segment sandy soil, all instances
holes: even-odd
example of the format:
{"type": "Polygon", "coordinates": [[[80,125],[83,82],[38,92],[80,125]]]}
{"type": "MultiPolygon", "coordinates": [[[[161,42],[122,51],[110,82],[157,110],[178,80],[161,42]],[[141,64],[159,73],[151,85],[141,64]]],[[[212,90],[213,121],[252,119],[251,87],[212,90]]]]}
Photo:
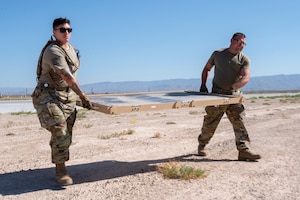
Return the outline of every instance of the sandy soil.
{"type": "Polygon", "coordinates": [[[127,199],[134,200],[149,199],[153,200],[196,199],[260,199],[285,200],[300,199],[300,133],[300,103],[276,99],[258,99],[256,100],[247,100],[245,104],[247,111],[246,123],[252,143],[251,150],[261,154],[262,159],[257,162],[247,162],[237,161],[237,151],[235,147],[232,127],[224,116],[213,138],[207,147],[208,156],[204,158],[196,156],[197,138],[200,131],[204,114],[204,107],[131,113],[115,115],[109,115],[94,111],[85,111],[86,118],[78,119],[75,126],[73,144],[71,148],[71,159],[67,164],[69,174],[74,178],[74,185],[63,187],[57,185],[54,178],[54,166],[50,161],[49,133],[40,127],[36,114],[13,115],[0,113],[0,199],[113,199],[127,199]],[[171,160],[177,160],[181,164],[205,170],[207,177],[202,179],[187,180],[169,179],[165,178],[156,171],[156,166],[171,160]],[[101,138],[129,130],[135,131],[132,135],[128,135],[107,139],[101,138]]]}

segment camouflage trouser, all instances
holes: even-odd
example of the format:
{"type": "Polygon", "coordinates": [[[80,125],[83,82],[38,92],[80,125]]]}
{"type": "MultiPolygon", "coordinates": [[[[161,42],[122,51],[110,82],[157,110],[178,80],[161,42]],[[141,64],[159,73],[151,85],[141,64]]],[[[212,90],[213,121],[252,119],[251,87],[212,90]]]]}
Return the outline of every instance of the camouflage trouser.
{"type": "Polygon", "coordinates": [[[235,134],[236,146],[238,150],[242,150],[247,149],[246,142],[250,142],[250,140],[246,129],[243,122],[243,118],[245,115],[245,110],[243,104],[228,104],[230,105],[211,106],[207,106],[205,109],[207,114],[204,117],[203,125],[202,127],[202,131],[198,138],[199,144],[205,146],[210,140],[214,134],[217,127],[225,112],[227,116],[233,127],[234,132],[235,134]]]}
{"type": "Polygon", "coordinates": [[[51,132],[51,138],[50,142],[51,150],[52,163],[57,164],[63,163],[69,159],[69,147],[72,142],[72,131],[76,118],[76,114],[77,112],[75,107],[75,103],[63,104],[57,100],[53,100],[49,102],[44,104],[35,105],[40,122],[42,127],[46,128],[47,130],[51,132]]]}

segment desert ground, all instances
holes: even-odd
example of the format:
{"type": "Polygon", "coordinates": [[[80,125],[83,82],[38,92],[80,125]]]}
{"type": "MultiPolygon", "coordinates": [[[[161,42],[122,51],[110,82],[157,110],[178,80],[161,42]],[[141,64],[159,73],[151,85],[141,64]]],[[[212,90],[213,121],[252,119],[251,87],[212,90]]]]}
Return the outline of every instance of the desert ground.
{"type": "Polygon", "coordinates": [[[20,199],[24,200],[41,199],[91,199],[166,200],[200,200],[224,199],[245,200],[255,199],[270,200],[295,200],[300,198],[300,99],[274,98],[259,98],[245,100],[246,113],[245,124],[248,130],[251,141],[250,147],[253,152],[258,153],[263,157],[257,162],[237,161],[238,153],[235,146],[233,129],[225,115],[206,149],[207,157],[197,157],[197,138],[200,132],[204,115],[204,107],[126,113],[114,115],[110,115],[95,111],[81,110],[74,128],[73,143],[70,149],[70,159],[67,163],[67,170],[74,181],[74,185],[62,187],[55,182],[55,171],[50,159],[50,149],[49,145],[50,133],[41,128],[36,114],[21,113],[0,114],[0,199],[20,199]],[[173,161],[205,171],[206,176],[202,178],[186,180],[167,178],[157,171],[157,166],[173,161]],[[133,133],[128,135],[121,135],[128,132],[133,133]]]}

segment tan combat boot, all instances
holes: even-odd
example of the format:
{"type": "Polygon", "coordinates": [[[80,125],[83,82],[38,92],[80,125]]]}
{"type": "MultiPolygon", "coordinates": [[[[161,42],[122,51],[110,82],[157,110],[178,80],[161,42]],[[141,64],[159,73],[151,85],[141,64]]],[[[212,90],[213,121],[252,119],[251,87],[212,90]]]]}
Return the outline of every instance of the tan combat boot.
{"type": "Polygon", "coordinates": [[[243,150],[241,150],[239,151],[238,160],[241,161],[256,161],[256,160],[261,158],[262,157],[258,154],[254,154],[252,153],[247,149],[243,150]]]}
{"type": "Polygon", "coordinates": [[[206,152],[204,151],[205,145],[201,144],[199,144],[198,147],[198,155],[201,156],[206,156],[206,152]]]}
{"type": "Polygon", "coordinates": [[[59,184],[63,186],[69,185],[73,184],[73,179],[68,175],[66,170],[65,165],[64,163],[60,164],[56,164],[56,179],[59,184]]]}

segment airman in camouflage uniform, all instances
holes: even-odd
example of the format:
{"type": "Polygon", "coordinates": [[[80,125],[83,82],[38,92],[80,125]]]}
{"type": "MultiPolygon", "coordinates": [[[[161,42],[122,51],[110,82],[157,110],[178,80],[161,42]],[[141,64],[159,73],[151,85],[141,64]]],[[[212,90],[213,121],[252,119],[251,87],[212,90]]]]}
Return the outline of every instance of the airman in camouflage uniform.
{"type": "Polygon", "coordinates": [[[53,26],[53,34],[56,40],[51,40],[46,44],[41,53],[38,64],[37,75],[38,83],[32,95],[33,104],[37,112],[41,126],[51,132],[51,138],[50,142],[51,150],[52,163],[56,164],[56,180],[62,185],[68,185],[73,183],[72,179],[67,173],[65,166],[65,162],[69,160],[69,148],[72,142],[72,129],[76,119],[76,105],[77,95],[79,96],[84,107],[89,109],[91,108],[91,104],[83,91],[81,90],[76,78],[79,67],[79,57],[77,51],[72,45],[68,43],[70,39],[72,30],[70,26],[70,20],[63,18],[54,19],[53,26]]]}
{"type": "MultiPolygon", "coordinates": [[[[250,78],[250,61],[248,57],[241,52],[246,44],[246,36],[242,33],[235,33],[231,39],[230,47],[214,51],[205,66],[202,72],[202,81],[200,89],[200,92],[209,93],[206,84],[210,71],[214,66],[214,75],[213,80],[212,93],[230,95],[241,95],[240,88],[247,84],[250,78]]],[[[205,108],[206,114],[204,118],[202,129],[201,133],[198,138],[199,145],[198,146],[198,156],[206,156],[204,149],[214,134],[217,127],[225,112],[233,127],[236,143],[237,150],[239,151],[238,160],[249,160],[253,161],[261,158],[260,155],[251,153],[247,145],[250,141],[247,130],[244,125],[243,119],[245,114],[245,109],[242,103],[234,104],[214,106],[208,106],[205,108]]]]}

